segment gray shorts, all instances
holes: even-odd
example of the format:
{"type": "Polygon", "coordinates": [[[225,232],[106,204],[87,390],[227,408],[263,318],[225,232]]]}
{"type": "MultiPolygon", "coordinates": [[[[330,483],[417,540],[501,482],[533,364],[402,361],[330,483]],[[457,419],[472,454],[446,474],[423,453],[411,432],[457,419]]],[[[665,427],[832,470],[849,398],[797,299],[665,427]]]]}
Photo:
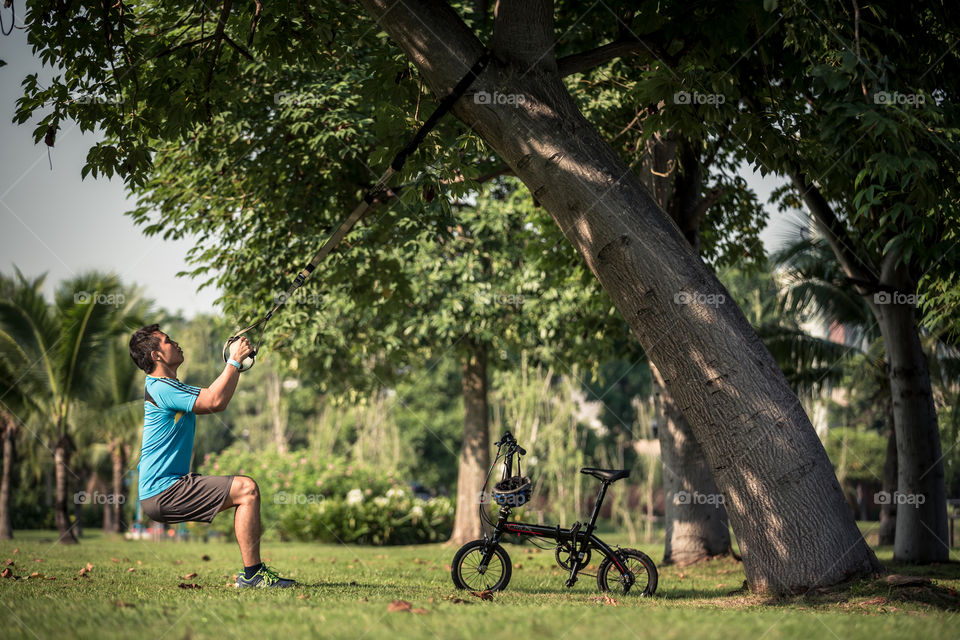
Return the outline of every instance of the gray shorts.
{"type": "Polygon", "coordinates": [[[181,477],[172,485],[160,493],[140,501],[143,513],[154,521],[171,524],[185,522],[211,522],[219,511],[229,496],[234,476],[205,476],[192,472],[181,477]]]}

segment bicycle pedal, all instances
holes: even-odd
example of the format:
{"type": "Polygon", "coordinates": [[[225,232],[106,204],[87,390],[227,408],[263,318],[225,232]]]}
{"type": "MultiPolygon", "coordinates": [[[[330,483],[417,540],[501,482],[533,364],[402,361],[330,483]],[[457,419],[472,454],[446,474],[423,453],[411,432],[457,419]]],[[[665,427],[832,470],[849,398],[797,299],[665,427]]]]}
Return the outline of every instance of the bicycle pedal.
{"type": "Polygon", "coordinates": [[[570,578],[572,579],[568,579],[565,583],[566,588],[571,588],[576,584],[577,580],[576,578],[570,578]]]}

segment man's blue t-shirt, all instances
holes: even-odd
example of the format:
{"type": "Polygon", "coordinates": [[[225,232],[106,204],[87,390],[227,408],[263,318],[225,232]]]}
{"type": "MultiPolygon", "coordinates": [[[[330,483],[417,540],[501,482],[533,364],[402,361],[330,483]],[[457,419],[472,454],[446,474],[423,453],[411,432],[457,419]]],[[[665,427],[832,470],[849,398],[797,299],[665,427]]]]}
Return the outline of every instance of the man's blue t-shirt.
{"type": "Polygon", "coordinates": [[[145,415],[140,460],[138,465],[139,477],[139,499],[142,500],[161,493],[182,476],[189,473],[195,430],[196,417],[193,409],[201,388],[182,383],[172,378],[155,377],[147,375],[145,386],[145,415]]]}

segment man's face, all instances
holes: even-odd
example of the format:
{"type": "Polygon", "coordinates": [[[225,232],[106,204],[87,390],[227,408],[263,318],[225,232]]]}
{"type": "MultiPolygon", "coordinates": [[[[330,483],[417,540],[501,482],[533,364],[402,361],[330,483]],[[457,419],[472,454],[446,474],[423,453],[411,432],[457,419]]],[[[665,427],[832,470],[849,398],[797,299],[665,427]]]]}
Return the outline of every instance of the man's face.
{"type": "Polygon", "coordinates": [[[158,354],[160,359],[159,361],[171,366],[175,367],[179,365],[184,361],[183,352],[177,343],[164,333],[158,331],[156,334],[160,341],[159,349],[155,350],[154,353],[158,354]]]}

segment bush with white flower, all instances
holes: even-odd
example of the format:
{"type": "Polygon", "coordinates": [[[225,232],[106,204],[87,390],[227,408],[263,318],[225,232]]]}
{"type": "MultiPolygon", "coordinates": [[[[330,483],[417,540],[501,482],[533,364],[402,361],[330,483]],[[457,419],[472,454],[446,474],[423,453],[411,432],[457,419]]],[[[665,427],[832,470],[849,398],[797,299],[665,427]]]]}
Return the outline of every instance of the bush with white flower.
{"type": "MultiPolygon", "coordinates": [[[[450,498],[440,497],[424,501],[414,497],[409,489],[390,473],[342,459],[301,451],[284,454],[229,448],[204,460],[199,473],[240,474],[241,469],[255,470],[250,474],[260,487],[262,516],[267,539],[374,544],[413,544],[446,540],[452,531],[454,504],[450,498]]],[[[233,535],[233,518],[220,516],[213,523],[213,528],[229,536],[233,535]]]]}

